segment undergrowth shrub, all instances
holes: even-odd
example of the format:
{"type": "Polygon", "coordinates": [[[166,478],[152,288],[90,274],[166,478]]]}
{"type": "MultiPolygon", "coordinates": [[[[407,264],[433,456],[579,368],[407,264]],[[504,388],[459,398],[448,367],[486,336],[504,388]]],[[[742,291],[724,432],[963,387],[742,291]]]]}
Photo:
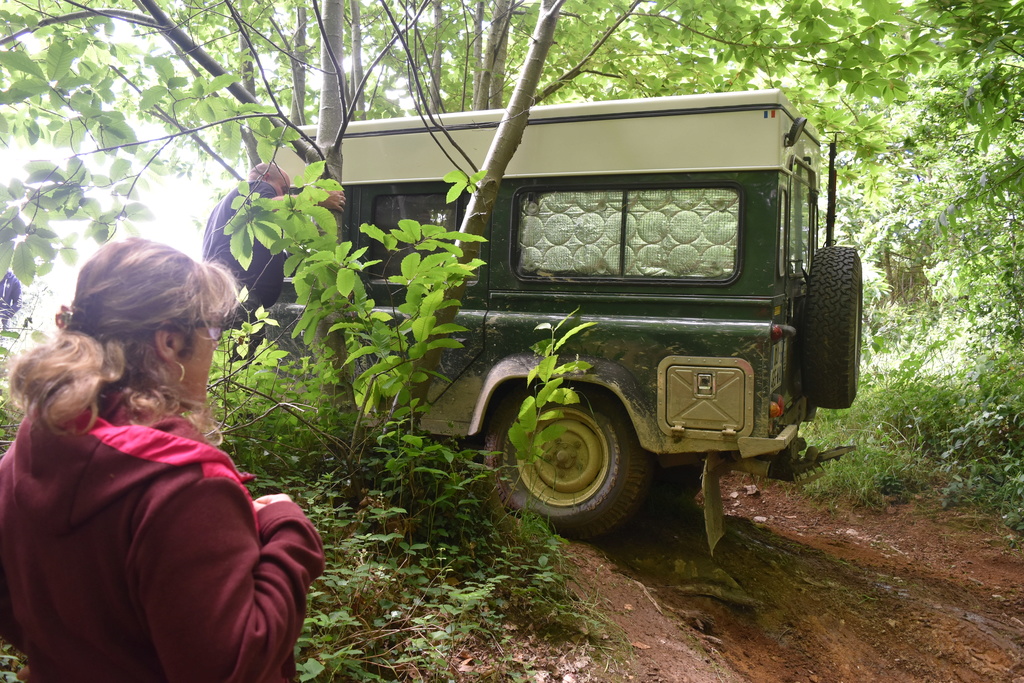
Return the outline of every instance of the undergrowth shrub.
{"type": "MultiPolygon", "coordinates": [[[[562,637],[579,637],[580,625],[589,619],[569,590],[560,567],[560,541],[540,521],[510,518],[495,499],[493,473],[480,462],[480,453],[403,431],[404,425],[394,424],[380,434],[363,462],[363,489],[353,498],[350,482],[339,469],[311,481],[298,471],[285,472],[274,459],[259,477],[255,495],[278,490],[289,492],[304,505],[324,540],[328,568],[310,594],[307,623],[297,649],[301,681],[462,680],[457,670],[461,662],[472,661],[474,673],[489,672],[504,681],[527,680],[528,666],[512,658],[511,633],[555,633],[562,637]]],[[[594,632],[602,628],[592,620],[594,632]]]]}
{"type": "Polygon", "coordinates": [[[824,499],[840,496],[859,504],[876,505],[917,494],[934,495],[944,506],[971,505],[1001,515],[1010,529],[1024,532],[1024,353],[1017,348],[979,351],[982,344],[946,332],[958,323],[932,321],[937,325],[924,334],[916,323],[910,324],[920,335],[901,336],[896,330],[891,333],[899,341],[886,348],[885,340],[873,338],[858,397],[852,408],[841,411],[820,411],[806,433],[810,442],[857,444],[858,449],[830,467],[829,475],[807,487],[810,494],[824,499]]]}
{"type": "Polygon", "coordinates": [[[239,468],[245,471],[282,473],[303,472],[311,480],[340,467],[349,468],[354,459],[350,437],[355,416],[340,409],[323,395],[321,373],[326,362],[307,355],[297,356],[281,349],[272,336],[253,347],[245,357],[238,357],[236,343],[246,344],[244,331],[232,331],[229,340],[218,349],[215,361],[215,376],[211,382],[209,396],[221,423],[225,449],[231,452],[239,468]]]}
{"type": "Polygon", "coordinates": [[[407,419],[390,421],[363,433],[352,429],[352,416],[321,396],[319,364],[331,361],[289,356],[265,341],[242,361],[229,345],[217,358],[221,373],[212,392],[230,423],[225,429],[224,444],[240,467],[257,474],[254,495],[284,490],[301,503],[324,538],[328,569],[310,593],[307,624],[296,650],[300,681],[469,680],[487,675],[493,680],[529,680],[529,666],[516,656],[515,638],[539,636],[590,643],[586,635],[607,632],[607,626],[576,599],[568,588],[560,557],[561,542],[541,519],[510,517],[498,500],[492,471],[482,464],[482,453],[417,433],[407,419]]]}

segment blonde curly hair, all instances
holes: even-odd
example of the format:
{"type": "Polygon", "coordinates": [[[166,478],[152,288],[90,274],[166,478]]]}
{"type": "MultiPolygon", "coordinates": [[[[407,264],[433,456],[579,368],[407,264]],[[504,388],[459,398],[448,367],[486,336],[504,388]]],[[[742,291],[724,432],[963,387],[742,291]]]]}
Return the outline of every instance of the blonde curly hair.
{"type": "Polygon", "coordinates": [[[18,356],[9,363],[10,392],[14,400],[30,418],[54,432],[65,433],[81,429],[80,415],[90,415],[83,431],[90,429],[102,410],[104,398],[118,394],[136,423],[147,424],[172,415],[185,414],[196,428],[217,438],[212,417],[205,401],[187,398],[175,373],[158,357],[153,333],[168,328],[184,332],[188,341],[184,356],[192,354],[196,328],[224,321],[237,305],[237,285],[232,274],[220,264],[196,261],[168,245],[137,238],[106,244],[80,269],[73,306],[64,314],[61,328],[51,340],[18,356]]]}

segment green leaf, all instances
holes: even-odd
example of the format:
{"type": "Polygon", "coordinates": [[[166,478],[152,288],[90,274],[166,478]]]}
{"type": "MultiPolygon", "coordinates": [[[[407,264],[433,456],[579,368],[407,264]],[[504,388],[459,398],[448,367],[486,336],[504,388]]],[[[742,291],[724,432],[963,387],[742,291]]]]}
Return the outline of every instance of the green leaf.
{"type": "Polygon", "coordinates": [[[7,70],[20,72],[36,77],[40,79],[44,79],[44,74],[38,63],[27,54],[20,49],[12,49],[10,50],[0,50],[0,66],[6,67],[7,70]]]}
{"type": "Polygon", "coordinates": [[[36,268],[31,244],[27,241],[23,241],[16,244],[10,266],[16,276],[24,283],[29,284],[34,279],[36,268]]]}
{"type": "Polygon", "coordinates": [[[334,214],[328,209],[318,206],[314,206],[308,210],[308,214],[316,223],[319,228],[327,234],[332,235],[337,234],[338,223],[334,214]]]}
{"type": "Polygon", "coordinates": [[[219,117],[212,104],[210,99],[202,99],[195,103],[193,107],[193,111],[200,121],[207,123],[216,121],[219,117]]]}
{"type": "Polygon", "coordinates": [[[70,71],[73,62],[77,55],[76,49],[70,44],[64,41],[56,40],[51,42],[46,52],[47,75],[50,81],[59,81],[65,77],[70,71]]]}
{"type": "Polygon", "coordinates": [[[326,163],[323,161],[317,161],[306,166],[301,174],[295,181],[296,185],[303,186],[314,183],[322,177],[326,163]]]}
{"type": "Polygon", "coordinates": [[[155,216],[147,206],[138,202],[130,202],[125,205],[124,209],[126,217],[134,221],[137,220],[145,220],[150,221],[155,220],[155,216]]]}
{"type": "MultiPolygon", "coordinates": [[[[536,441],[539,443],[548,443],[557,439],[565,433],[567,429],[566,425],[559,423],[551,423],[544,427],[537,436],[536,441]]],[[[555,419],[559,419],[563,416],[560,411],[550,411],[541,418],[546,421],[555,419]]]]}
{"type": "Polygon", "coordinates": [[[448,191],[446,195],[446,202],[451,203],[457,200],[461,195],[466,188],[466,185],[457,183],[451,186],[448,191]]]}
{"type": "Polygon", "coordinates": [[[537,409],[535,396],[530,395],[523,400],[518,413],[518,420],[531,431],[536,427],[536,423],[537,409]],[[534,421],[530,422],[531,418],[534,421]]]}
{"type": "Polygon", "coordinates": [[[167,88],[161,85],[157,85],[144,90],[139,101],[139,108],[144,111],[153,107],[162,101],[168,96],[169,92],[167,88]]]}
{"type": "Polygon", "coordinates": [[[326,670],[324,665],[319,660],[311,658],[307,660],[298,668],[299,676],[299,681],[302,682],[313,680],[326,670]]]}
{"type": "Polygon", "coordinates": [[[86,130],[85,126],[75,117],[64,122],[60,129],[54,134],[53,141],[54,146],[59,147],[70,148],[77,151],[80,147],[85,138],[86,130]]]}
{"type": "Polygon", "coordinates": [[[51,162],[37,161],[25,165],[25,170],[27,174],[25,182],[33,184],[42,183],[56,183],[63,182],[65,178],[58,166],[51,162]]]}
{"type": "Polygon", "coordinates": [[[398,228],[391,233],[401,241],[409,243],[415,243],[419,241],[423,238],[423,229],[421,224],[417,221],[410,219],[403,219],[398,222],[398,228]]]}
{"type": "Polygon", "coordinates": [[[245,228],[237,230],[231,234],[230,243],[230,248],[231,252],[243,269],[247,269],[251,263],[252,259],[253,242],[251,233],[249,229],[245,228]]]}
{"type": "Polygon", "coordinates": [[[366,224],[362,224],[360,227],[360,231],[368,236],[375,241],[384,243],[386,247],[385,237],[385,233],[374,225],[366,224]]]}
{"type": "Polygon", "coordinates": [[[229,158],[234,158],[240,153],[242,144],[241,127],[237,122],[229,122],[224,124],[221,128],[223,135],[223,153],[229,158]]]}
{"type": "Polygon", "coordinates": [[[227,73],[216,77],[207,84],[206,91],[211,93],[228,88],[232,83],[236,82],[237,78],[234,74],[227,73]]]}
{"type": "Polygon", "coordinates": [[[13,240],[9,240],[0,242],[0,271],[5,272],[9,269],[10,270],[16,244],[13,240]]]}
{"type": "Polygon", "coordinates": [[[450,183],[458,183],[460,182],[464,184],[468,182],[468,178],[465,172],[459,169],[455,169],[450,171],[443,176],[443,181],[450,183]]]}
{"type": "Polygon", "coordinates": [[[556,365],[558,360],[557,356],[552,355],[543,358],[535,369],[535,374],[538,379],[543,382],[547,382],[551,379],[553,370],[556,365]]]}
{"type": "Polygon", "coordinates": [[[523,454],[529,453],[532,449],[532,445],[528,439],[527,430],[519,421],[511,425],[508,432],[510,442],[518,453],[523,454]]]}
{"type": "Polygon", "coordinates": [[[409,254],[401,261],[401,275],[408,280],[414,279],[420,264],[421,258],[419,254],[414,252],[414,253],[409,254]]]}
{"type": "Polygon", "coordinates": [[[536,401],[539,406],[544,406],[550,401],[552,397],[559,389],[563,381],[561,378],[555,378],[543,383],[536,395],[536,401]]]}
{"type": "Polygon", "coordinates": [[[574,327],[567,332],[556,342],[553,350],[557,352],[570,338],[587,329],[596,325],[596,322],[585,322],[587,323],[582,323],[574,327]]]}
{"type": "MultiPolygon", "coordinates": [[[[42,263],[48,263],[54,259],[56,255],[51,239],[39,234],[38,229],[36,232],[27,236],[24,242],[27,249],[33,258],[33,268],[35,263],[35,259],[39,258],[42,263]]],[[[42,232],[51,233],[47,229],[42,232]]]]}
{"type": "Polygon", "coordinates": [[[112,164],[110,168],[110,178],[117,180],[127,177],[132,172],[132,166],[130,161],[124,158],[117,158],[112,164]]]}
{"type": "Polygon", "coordinates": [[[256,220],[249,224],[256,240],[274,252],[274,248],[282,233],[280,226],[271,221],[263,220],[256,220]]]}
{"type": "Polygon", "coordinates": [[[339,296],[348,297],[353,291],[356,278],[356,272],[346,268],[342,268],[338,272],[336,280],[336,285],[339,296]]]}
{"type": "MultiPolygon", "coordinates": [[[[50,89],[48,84],[45,81],[28,79],[13,83],[9,89],[0,94],[0,104],[16,104],[32,98],[50,89]]],[[[38,126],[33,134],[32,129],[26,126],[26,134],[31,144],[38,139],[38,126]]]]}
{"type": "Polygon", "coordinates": [[[278,150],[277,144],[270,139],[262,137],[258,139],[257,146],[257,153],[260,159],[265,162],[269,162],[273,160],[278,150]]]}
{"type": "Polygon", "coordinates": [[[432,332],[436,321],[436,317],[431,315],[414,318],[412,324],[412,330],[414,338],[418,341],[426,341],[432,332]]]}
{"type": "Polygon", "coordinates": [[[447,173],[442,179],[452,185],[449,189],[446,196],[446,203],[454,202],[463,192],[467,188],[469,180],[464,172],[460,170],[454,170],[447,173]]]}
{"type": "MultiPolygon", "coordinates": [[[[455,339],[448,337],[439,337],[431,340],[428,345],[429,349],[438,348],[448,348],[455,349],[464,348],[464,344],[455,339]]],[[[435,327],[434,333],[437,334],[435,327]]]]}

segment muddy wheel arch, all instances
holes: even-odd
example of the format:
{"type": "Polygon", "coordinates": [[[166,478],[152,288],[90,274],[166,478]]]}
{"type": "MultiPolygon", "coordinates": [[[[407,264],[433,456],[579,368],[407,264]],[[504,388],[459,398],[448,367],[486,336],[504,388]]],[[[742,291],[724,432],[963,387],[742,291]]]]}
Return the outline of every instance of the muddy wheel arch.
{"type": "Polygon", "coordinates": [[[486,438],[486,449],[495,453],[487,461],[497,469],[498,492],[507,506],[517,510],[528,510],[544,517],[563,535],[578,538],[591,538],[619,528],[639,509],[650,487],[654,468],[653,457],[640,446],[631,422],[617,401],[599,388],[585,385],[576,387],[581,403],[561,407],[562,418],[558,420],[567,430],[547,449],[548,456],[533,462],[521,462],[508,438],[508,429],[516,418],[524,396],[519,390],[505,396],[489,422],[486,438]]]}

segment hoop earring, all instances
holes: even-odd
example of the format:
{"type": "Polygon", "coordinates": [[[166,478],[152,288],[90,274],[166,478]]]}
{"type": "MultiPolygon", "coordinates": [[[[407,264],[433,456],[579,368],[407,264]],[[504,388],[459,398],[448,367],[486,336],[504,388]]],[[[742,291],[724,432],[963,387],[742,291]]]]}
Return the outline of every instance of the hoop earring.
{"type": "Polygon", "coordinates": [[[181,363],[176,361],[176,364],[178,364],[180,369],[181,369],[181,375],[179,379],[179,382],[183,382],[185,378],[186,370],[185,372],[185,367],[181,363]]]}

